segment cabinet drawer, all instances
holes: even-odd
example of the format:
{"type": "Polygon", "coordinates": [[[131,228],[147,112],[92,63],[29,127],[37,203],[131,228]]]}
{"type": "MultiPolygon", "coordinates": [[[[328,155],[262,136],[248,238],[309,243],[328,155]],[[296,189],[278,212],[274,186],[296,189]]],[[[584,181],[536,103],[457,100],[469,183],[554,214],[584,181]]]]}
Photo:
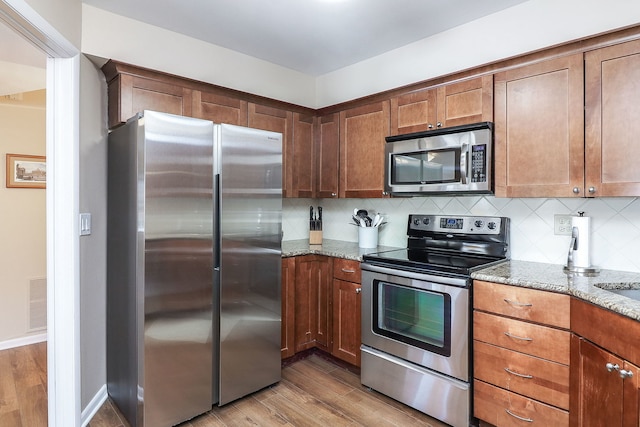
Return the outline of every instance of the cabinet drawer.
{"type": "Polygon", "coordinates": [[[474,309],[486,311],[566,329],[570,328],[570,296],[556,293],[513,286],[480,281],[474,281],[474,309]]]}
{"type": "Polygon", "coordinates": [[[334,261],[333,270],[334,274],[334,278],[354,283],[361,283],[361,277],[360,262],[358,261],[338,258],[334,258],[333,263],[334,261]]]}
{"type": "Polygon", "coordinates": [[[473,318],[473,338],[480,341],[542,358],[563,364],[569,365],[570,357],[570,333],[565,331],[495,315],[474,311],[473,318]]]}
{"type": "Polygon", "coordinates": [[[568,412],[532,399],[527,398],[480,381],[474,380],[474,416],[497,427],[508,426],[535,426],[546,427],[550,426],[559,427],[569,426],[569,416],[568,412]]]}
{"type": "Polygon", "coordinates": [[[474,377],[491,384],[563,409],[569,410],[569,366],[549,361],[480,342],[474,340],[474,377]]]}

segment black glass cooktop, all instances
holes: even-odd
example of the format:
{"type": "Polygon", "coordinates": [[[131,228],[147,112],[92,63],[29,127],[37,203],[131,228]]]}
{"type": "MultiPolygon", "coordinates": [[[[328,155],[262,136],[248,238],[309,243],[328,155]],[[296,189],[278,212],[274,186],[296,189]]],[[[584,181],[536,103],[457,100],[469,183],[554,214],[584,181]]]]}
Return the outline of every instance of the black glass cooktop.
{"type": "Polygon", "coordinates": [[[363,261],[372,264],[395,268],[407,269],[420,272],[442,272],[468,276],[475,270],[504,261],[506,258],[483,255],[467,254],[462,254],[458,252],[434,250],[416,249],[400,249],[363,255],[363,261]]]}

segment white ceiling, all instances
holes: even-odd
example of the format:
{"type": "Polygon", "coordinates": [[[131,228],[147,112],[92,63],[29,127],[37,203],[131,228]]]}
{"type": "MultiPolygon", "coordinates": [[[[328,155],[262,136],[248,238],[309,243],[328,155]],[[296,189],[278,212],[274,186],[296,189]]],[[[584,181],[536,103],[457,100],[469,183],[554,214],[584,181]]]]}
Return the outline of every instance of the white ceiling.
{"type": "Polygon", "coordinates": [[[43,89],[46,85],[46,56],[41,50],[37,48],[2,22],[0,22],[0,96],[9,95],[43,89]]]}
{"type": "Polygon", "coordinates": [[[319,76],[372,57],[526,1],[522,0],[186,0],[82,0],[87,4],[117,14],[176,32],[314,76],[319,76]]]}

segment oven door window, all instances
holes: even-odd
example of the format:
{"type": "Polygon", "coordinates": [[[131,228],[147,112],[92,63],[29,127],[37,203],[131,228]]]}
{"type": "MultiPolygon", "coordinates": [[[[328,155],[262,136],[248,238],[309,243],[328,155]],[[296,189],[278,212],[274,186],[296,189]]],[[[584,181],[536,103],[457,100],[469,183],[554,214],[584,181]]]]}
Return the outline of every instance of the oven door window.
{"type": "Polygon", "coordinates": [[[375,333],[422,349],[448,357],[451,353],[451,298],[448,294],[397,285],[381,281],[375,280],[373,296],[373,329],[375,333]]]}
{"type": "Polygon", "coordinates": [[[392,170],[391,177],[391,185],[404,184],[418,184],[441,183],[456,182],[460,181],[460,149],[445,149],[441,150],[426,151],[392,154],[391,166],[392,170]]]}

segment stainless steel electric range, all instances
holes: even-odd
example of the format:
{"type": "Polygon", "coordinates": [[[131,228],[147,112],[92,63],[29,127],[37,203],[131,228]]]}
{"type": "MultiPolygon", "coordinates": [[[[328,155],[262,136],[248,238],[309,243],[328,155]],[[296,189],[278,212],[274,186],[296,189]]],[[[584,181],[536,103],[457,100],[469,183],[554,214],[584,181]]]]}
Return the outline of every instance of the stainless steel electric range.
{"type": "Polygon", "coordinates": [[[407,248],[364,255],[362,266],[362,312],[361,383],[455,427],[473,425],[472,400],[472,372],[471,337],[472,281],[470,276],[473,271],[505,261],[509,256],[509,217],[417,215],[409,215],[407,230],[408,239],[407,248]]]}

